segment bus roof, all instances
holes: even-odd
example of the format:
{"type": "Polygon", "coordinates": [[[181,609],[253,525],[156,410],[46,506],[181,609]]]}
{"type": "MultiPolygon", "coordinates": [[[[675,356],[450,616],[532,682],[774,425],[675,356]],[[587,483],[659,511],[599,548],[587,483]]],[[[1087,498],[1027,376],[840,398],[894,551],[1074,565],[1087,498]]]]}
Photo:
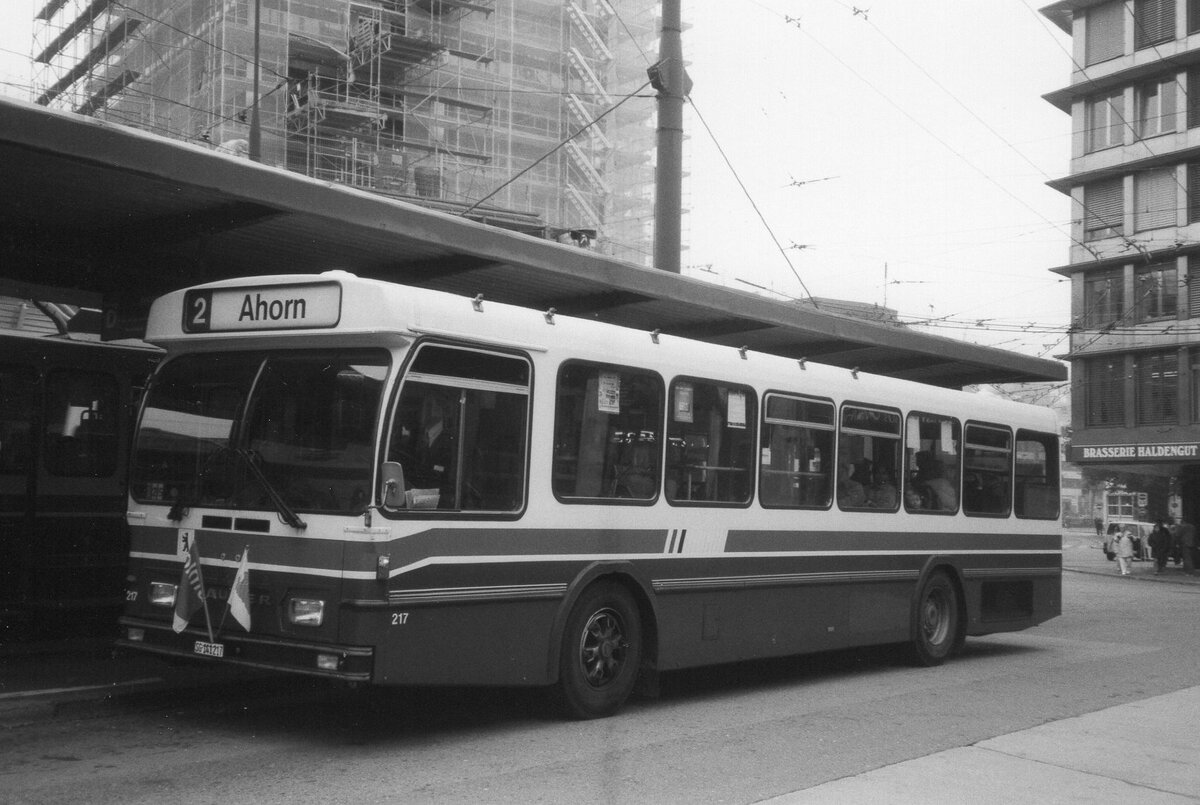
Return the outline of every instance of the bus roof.
{"type": "MultiPolygon", "coordinates": [[[[919,399],[931,405],[943,400],[961,405],[963,392],[809,361],[797,360],[621,326],[436,291],[357,277],[341,270],[316,275],[293,274],[218,281],[166,294],[152,305],[146,339],[172,352],[245,348],[251,340],[264,348],[312,345],[318,337],[323,343],[345,345],[403,345],[422,335],[539,353],[570,351],[570,357],[656,367],[678,374],[759,377],[763,386],[803,392],[810,383],[816,395],[846,400],[889,400],[907,409],[920,410],[919,399]]],[[[1023,409],[1032,427],[1056,431],[1056,417],[1052,410],[982,394],[974,394],[970,406],[979,419],[1008,420],[1015,409],[1023,409]]]]}

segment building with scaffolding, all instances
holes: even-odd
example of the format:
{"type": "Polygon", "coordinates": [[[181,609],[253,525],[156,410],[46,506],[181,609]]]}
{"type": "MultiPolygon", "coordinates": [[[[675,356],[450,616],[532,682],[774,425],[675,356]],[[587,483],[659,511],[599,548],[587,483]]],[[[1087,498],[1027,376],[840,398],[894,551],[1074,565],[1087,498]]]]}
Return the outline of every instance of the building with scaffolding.
{"type": "Polygon", "coordinates": [[[656,0],[261,0],[256,27],[254,0],[46,0],[33,25],[36,102],[247,155],[257,116],[263,162],[323,180],[355,186],[519,231],[586,244],[621,259],[649,266],[653,240],[655,105],[645,74],[657,51],[659,9],[656,0]]]}

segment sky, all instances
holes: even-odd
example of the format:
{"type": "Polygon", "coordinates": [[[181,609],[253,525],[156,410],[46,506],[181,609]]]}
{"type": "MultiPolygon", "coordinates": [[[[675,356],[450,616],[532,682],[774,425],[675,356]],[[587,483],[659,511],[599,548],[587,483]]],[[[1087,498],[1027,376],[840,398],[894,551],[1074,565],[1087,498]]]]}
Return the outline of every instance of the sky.
{"type": "MultiPolygon", "coordinates": [[[[785,298],[821,297],[884,305],[897,311],[902,320],[943,336],[1044,357],[1066,353],[1070,284],[1048,269],[1068,263],[1070,203],[1045,182],[1068,174],[1070,154],[1070,119],[1041,96],[1070,82],[1070,39],[1038,13],[1041,4],[1016,0],[852,0],[736,0],[684,0],[683,48],[693,86],[686,116],[685,179],[684,273],[733,288],[785,298]]],[[[28,99],[31,20],[44,0],[0,0],[0,92],[28,99]]]]}

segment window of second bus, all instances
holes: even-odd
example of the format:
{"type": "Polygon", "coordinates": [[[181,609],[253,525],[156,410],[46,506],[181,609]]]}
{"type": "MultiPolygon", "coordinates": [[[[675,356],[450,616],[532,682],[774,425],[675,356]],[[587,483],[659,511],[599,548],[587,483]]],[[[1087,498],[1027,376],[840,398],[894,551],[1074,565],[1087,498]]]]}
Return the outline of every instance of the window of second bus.
{"type": "Polygon", "coordinates": [[[46,386],[44,434],[45,466],[50,475],[68,477],[107,477],[116,473],[118,462],[118,411],[119,389],[117,379],[110,374],[73,370],[55,370],[47,375],[46,386]]]}
{"type": "Polygon", "coordinates": [[[834,406],[831,402],[802,397],[779,394],[767,394],[760,447],[760,501],[764,507],[799,508],[828,508],[831,498],[834,445],[834,406]]]}

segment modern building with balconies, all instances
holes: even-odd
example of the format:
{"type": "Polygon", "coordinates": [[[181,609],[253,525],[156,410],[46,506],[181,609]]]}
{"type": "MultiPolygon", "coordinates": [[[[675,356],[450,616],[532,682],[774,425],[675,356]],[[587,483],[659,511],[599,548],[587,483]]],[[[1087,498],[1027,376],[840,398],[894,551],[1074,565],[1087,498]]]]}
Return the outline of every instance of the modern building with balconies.
{"type": "Polygon", "coordinates": [[[1070,262],[1051,270],[1071,279],[1072,319],[1069,357],[1072,376],[1072,461],[1082,465],[1102,464],[1182,478],[1184,512],[1193,518],[1200,513],[1200,3],[1195,0],[1062,0],[1042,9],[1042,14],[1073,36],[1070,83],[1045,98],[1072,117],[1070,174],[1050,184],[1072,198],[1070,262]]]}

